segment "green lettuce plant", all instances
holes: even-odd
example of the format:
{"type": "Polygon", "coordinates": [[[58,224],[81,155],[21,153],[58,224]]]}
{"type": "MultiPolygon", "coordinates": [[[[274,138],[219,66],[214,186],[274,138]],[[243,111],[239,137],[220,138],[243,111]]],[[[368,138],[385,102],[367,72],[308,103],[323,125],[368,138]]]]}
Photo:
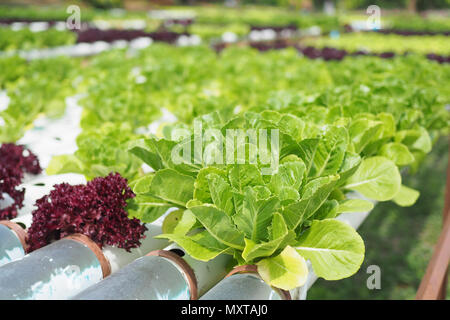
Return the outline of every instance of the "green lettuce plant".
{"type": "MultiPolygon", "coordinates": [[[[362,239],[352,227],[335,219],[341,212],[356,212],[372,210],[373,205],[369,200],[347,199],[346,194],[351,190],[356,191],[368,198],[381,201],[394,199],[401,190],[401,178],[398,168],[392,160],[376,154],[364,155],[363,150],[377,150],[373,144],[384,137],[392,139],[389,122],[380,122],[377,130],[370,126],[359,124],[357,119],[350,121],[338,121],[332,125],[320,126],[292,115],[269,111],[258,113],[247,113],[227,121],[216,112],[200,118],[203,130],[215,128],[224,135],[228,129],[262,129],[279,131],[279,165],[275,173],[265,176],[262,170],[268,166],[260,161],[250,165],[249,151],[252,147],[260,152],[274,151],[271,146],[266,149],[249,140],[245,142],[247,164],[223,164],[211,163],[211,158],[225,160],[225,155],[217,152],[227,144],[227,137],[221,144],[216,141],[202,142],[205,152],[200,162],[198,153],[182,163],[174,163],[172,150],[178,145],[194,145],[198,134],[194,129],[186,139],[176,140],[151,138],[132,142],[129,147],[130,152],[139,157],[156,171],[131,182],[137,196],[130,205],[131,214],[145,222],[152,222],[172,206],[180,209],[167,217],[163,233],[157,237],[173,240],[196,259],[207,261],[222,253],[232,255],[237,264],[256,264],[263,279],[270,285],[284,289],[291,289],[305,283],[307,274],[306,260],[310,260],[315,273],[319,276],[329,280],[336,280],[350,276],[358,270],[364,258],[364,245],[362,239]],[[207,149],[212,142],[215,147],[207,149]]],[[[165,132],[174,132],[175,127],[165,132]]]]}

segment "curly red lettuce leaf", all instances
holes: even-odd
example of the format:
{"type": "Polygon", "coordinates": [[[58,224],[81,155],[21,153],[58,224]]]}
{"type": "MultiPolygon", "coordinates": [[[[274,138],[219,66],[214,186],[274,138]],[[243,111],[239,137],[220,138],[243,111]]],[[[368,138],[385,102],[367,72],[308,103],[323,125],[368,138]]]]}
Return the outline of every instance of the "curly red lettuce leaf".
{"type": "Polygon", "coordinates": [[[127,184],[127,180],[117,173],[111,173],[106,177],[98,177],[84,185],[71,185],[64,183],[55,185],[53,190],[47,195],[36,201],[37,209],[33,211],[33,221],[28,233],[29,252],[44,246],[55,240],[63,238],[71,234],[80,233],[89,237],[101,247],[108,245],[119,247],[128,251],[141,245],[140,239],[145,238],[144,233],[147,229],[137,218],[130,219],[125,209],[128,199],[136,197],[127,184]]]}
{"type": "Polygon", "coordinates": [[[17,216],[19,209],[23,207],[24,194],[24,190],[17,188],[22,182],[25,173],[38,174],[43,170],[40,166],[38,158],[32,152],[21,145],[17,145],[10,143],[0,145],[0,200],[5,200],[6,203],[5,195],[8,195],[12,199],[13,203],[3,208],[0,206],[0,220],[11,219],[17,216]]]}

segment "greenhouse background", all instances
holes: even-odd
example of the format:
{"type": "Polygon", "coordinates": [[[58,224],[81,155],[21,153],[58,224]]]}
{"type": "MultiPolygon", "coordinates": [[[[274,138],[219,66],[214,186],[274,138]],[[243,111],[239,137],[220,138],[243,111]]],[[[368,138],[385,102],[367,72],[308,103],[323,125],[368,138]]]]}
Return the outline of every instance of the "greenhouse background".
{"type": "MultiPolygon", "coordinates": [[[[0,1],[0,299],[134,299],[203,299],[230,298],[233,277],[259,287],[248,294],[260,299],[355,300],[419,300],[432,277],[441,278],[443,288],[450,285],[446,276],[450,251],[448,213],[450,197],[449,145],[450,119],[450,0],[404,0],[392,1],[358,0],[228,0],[224,1],[166,0],[0,1]],[[276,175],[264,176],[265,163],[211,165],[205,157],[196,163],[197,124],[204,130],[225,135],[228,129],[276,129],[281,133],[280,170],[276,175]],[[193,146],[194,157],[181,165],[173,160],[173,149],[179,144],[193,146]],[[155,286],[148,294],[136,284],[147,280],[155,286]],[[325,250],[346,252],[317,257],[315,251],[325,250]],[[273,266],[281,261],[286,264],[286,274],[273,266]]],[[[223,145],[221,141],[208,156],[216,159],[223,145]]],[[[253,147],[250,136],[243,144],[246,153],[253,147]]],[[[448,288],[434,298],[450,299],[448,288]]]]}

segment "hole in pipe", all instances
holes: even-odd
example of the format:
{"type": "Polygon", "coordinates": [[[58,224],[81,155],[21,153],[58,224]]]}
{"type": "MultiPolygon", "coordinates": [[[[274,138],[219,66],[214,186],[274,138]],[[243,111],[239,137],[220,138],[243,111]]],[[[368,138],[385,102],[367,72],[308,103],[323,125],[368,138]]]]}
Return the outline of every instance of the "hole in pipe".
{"type": "Polygon", "coordinates": [[[18,224],[22,229],[26,229],[26,225],[24,223],[20,222],[16,222],[16,224],[18,224]]]}
{"type": "Polygon", "coordinates": [[[168,251],[170,251],[178,255],[178,256],[182,257],[186,254],[185,253],[183,250],[179,249],[171,249],[168,251]]]}

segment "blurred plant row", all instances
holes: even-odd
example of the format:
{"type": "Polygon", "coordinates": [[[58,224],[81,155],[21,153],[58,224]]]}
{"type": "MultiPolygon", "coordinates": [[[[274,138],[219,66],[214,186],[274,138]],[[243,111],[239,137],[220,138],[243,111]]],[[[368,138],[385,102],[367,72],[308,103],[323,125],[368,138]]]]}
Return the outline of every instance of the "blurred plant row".
{"type": "Polygon", "coordinates": [[[450,43],[448,37],[440,35],[432,36],[409,36],[407,37],[399,35],[391,34],[386,35],[373,32],[365,32],[361,33],[349,33],[343,34],[336,38],[326,37],[311,38],[300,41],[306,45],[311,45],[315,47],[322,48],[327,46],[347,50],[351,52],[360,51],[366,51],[379,53],[389,51],[401,54],[408,52],[412,52],[424,54],[434,53],[444,55],[450,55],[450,43]]]}
{"type": "Polygon", "coordinates": [[[10,99],[9,107],[1,111],[0,141],[5,142],[17,141],[38,115],[60,116],[64,111],[66,97],[80,92],[88,95],[79,102],[84,108],[81,124],[83,131],[78,140],[79,148],[76,155],[81,162],[74,162],[88,177],[115,170],[129,178],[138,174],[139,161],[122,150],[122,143],[149,133],[149,124],[160,117],[163,108],[175,114],[180,122],[188,124],[197,116],[221,109],[226,114],[264,108],[279,110],[294,108],[293,113],[304,112],[300,108],[308,108],[308,117],[315,117],[315,121],[322,122],[330,110],[348,115],[363,112],[379,113],[388,112],[393,115],[398,126],[402,127],[404,121],[416,119],[422,127],[429,129],[432,141],[436,135],[433,131],[448,127],[448,114],[443,107],[450,99],[450,91],[448,85],[450,78],[450,66],[427,61],[419,56],[413,55],[386,60],[370,57],[359,57],[336,62],[313,61],[300,57],[295,49],[272,51],[262,54],[251,48],[228,48],[218,55],[212,50],[203,46],[183,48],[160,44],[156,44],[132,56],[125,50],[114,50],[82,61],[63,57],[27,62],[19,57],[6,57],[0,59],[3,72],[0,78],[0,85],[7,93],[10,99]],[[127,159],[118,161],[118,157],[127,159]]]}
{"type": "MultiPolygon", "coordinates": [[[[303,30],[313,27],[319,27],[322,34],[339,31],[344,32],[348,24],[355,20],[363,21],[367,18],[363,15],[346,14],[331,16],[318,13],[303,13],[297,10],[290,10],[280,7],[243,7],[235,8],[215,6],[197,7],[169,7],[154,11],[132,11],[102,10],[86,8],[81,8],[81,17],[82,21],[91,23],[89,28],[105,27],[115,29],[123,29],[134,28],[138,22],[142,31],[151,32],[162,30],[175,32],[179,34],[187,33],[199,36],[204,42],[221,41],[224,34],[231,33],[238,38],[247,36],[253,28],[278,28],[282,27],[292,30],[303,30]]],[[[52,28],[52,24],[57,21],[64,22],[69,15],[64,9],[33,7],[14,7],[0,6],[0,23],[4,23],[0,30],[0,51],[7,51],[26,50],[44,48],[74,44],[79,36],[76,32],[52,28]],[[46,21],[50,23],[50,28],[42,31],[31,30],[27,27],[15,28],[10,27],[14,21],[21,22],[46,21]]],[[[337,39],[322,39],[316,43],[320,46],[336,43],[336,47],[349,48],[364,47],[397,52],[401,50],[408,50],[426,53],[448,54],[445,37],[415,37],[411,39],[407,39],[400,36],[390,35],[386,37],[365,34],[363,35],[345,35],[337,39]]],[[[423,32],[448,32],[450,28],[450,20],[437,16],[429,16],[425,18],[412,15],[382,15],[382,26],[391,30],[415,30],[423,32]]]]}

